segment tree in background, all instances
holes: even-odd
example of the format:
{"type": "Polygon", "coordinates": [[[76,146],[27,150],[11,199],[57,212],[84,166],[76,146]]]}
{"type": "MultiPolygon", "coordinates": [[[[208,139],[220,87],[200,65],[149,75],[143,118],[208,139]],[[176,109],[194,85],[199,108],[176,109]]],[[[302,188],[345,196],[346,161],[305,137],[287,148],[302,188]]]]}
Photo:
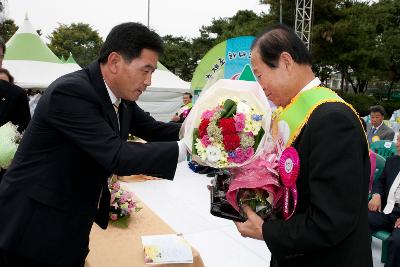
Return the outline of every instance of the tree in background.
{"type": "Polygon", "coordinates": [[[379,59],[379,64],[375,64],[375,66],[380,72],[378,76],[381,80],[389,81],[387,88],[387,97],[389,101],[394,84],[400,80],[400,2],[397,0],[382,0],[372,6],[373,12],[375,15],[376,22],[377,42],[377,51],[379,59]]]}
{"type": "Polygon", "coordinates": [[[193,55],[190,41],[183,37],[175,37],[168,35],[162,38],[164,42],[165,52],[160,58],[160,62],[168,69],[186,81],[190,81],[192,77],[192,73],[194,72],[194,66],[192,56],[193,55]]]}
{"type": "Polygon", "coordinates": [[[58,28],[54,30],[50,36],[48,37],[50,41],[49,48],[59,57],[63,56],[68,59],[70,51],[80,67],[85,67],[92,61],[97,58],[100,49],[103,43],[103,41],[96,30],[93,30],[89,24],[81,23],[73,23],[70,25],[60,24],[58,28]]]}
{"type": "MultiPolygon", "coordinates": [[[[295,22],[296,1],[294,0],[282,0],[282,18],[282,22],[288,26],[294,28],[295,22]]],[[[272,22],[276,23],[280,21],[280,2],[281,0],[259,0],[260,4],[264,4],[269,5],[270,8],[269,13],[272,22]]],[[[314,0],[315,3],[316,0],[314,0]]]]}
{"type": "Polygon", "coordinates": [[[180,70],[175,73],[185,80],[190,81],[192,78],[193,73],[199,62],[210,49],[219,43],[227,39],[240,36],[255,36],[260,32],[271,19],[268,15],[261,13],[263,14],[258,15],[252,11],[247,10],[243,10],[237,12],[233,17],[213,19],[210,25],[200,27],[200,36],[189,41],[181,37],[164,36],[164,38],[166,49],[165,54],[160,60],[166,67],[173,71],[175,69],[180,70]],[[170,55],[171,51],[178,55],[170,55]]]}
{"type": "Polygon", "coordinates": [[[377,47],[376,32],[374,20],[374,15],[371,8],[367,3],[356,2],[344,7],[340,10],[342,14],[341,19],[334,23],[334,32],[332,35],[332,47],[334,51],[334,67],[341,72],[343,77],[349,82],[353,90],[356,94],[365,92],[368,84],[374,77],[377,73],[377,69],[376,65],[379,61],[379,57],[377,53],[377,47]]]}
{"type": "Polygon", "coordinates": [[[14,34],[18,29],[18,27],[12,19],[8,19],[0,23],[0,36],[4,38],[5,42],[7,42],[14,34]]]}
{"type": "Polygon", "coordinates": [[[263,28],[273,20],[272,16],[267,16],[266,14],[262,13],[258,15],[252,11],[248,10],[239,10],[233,17],[229,18],[225,18],[213,19],[212,24],[208,26],[203,26],[200,30],[201,33],[207,36],[214,36],[213,46],[230,38],[241,36],[255,36],[260,33],[263,28]]]}

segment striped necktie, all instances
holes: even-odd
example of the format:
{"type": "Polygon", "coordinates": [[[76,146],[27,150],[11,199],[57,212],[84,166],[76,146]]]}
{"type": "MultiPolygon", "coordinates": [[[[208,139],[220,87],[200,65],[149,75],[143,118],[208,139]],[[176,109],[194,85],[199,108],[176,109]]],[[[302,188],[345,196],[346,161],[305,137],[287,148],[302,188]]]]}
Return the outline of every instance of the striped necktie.
{"type": "Polygon", "coordinates": [[[117,114],[118,114],[119,108],[120,102],[121,104],[121,99],[117,99],[113,104],[114,109],[117,114]]]}

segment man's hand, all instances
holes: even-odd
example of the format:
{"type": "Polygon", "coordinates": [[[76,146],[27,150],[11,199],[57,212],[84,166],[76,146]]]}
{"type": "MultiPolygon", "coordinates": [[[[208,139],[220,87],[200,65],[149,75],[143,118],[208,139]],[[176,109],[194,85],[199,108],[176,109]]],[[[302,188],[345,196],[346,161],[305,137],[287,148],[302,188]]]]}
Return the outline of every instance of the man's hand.
{"type": "Polygon", "coordinates": [[[262,218],[255,213],[251,208],[245,205],[244,204],[243,209],[246,214],[248,219],[245,223],[235,222],[236,227],[243,237],[249,237],[260,240],[263,240],[262,226],[264,222],[262,218]]]}
{"type": "Polygon", "coordinates": [[[174,115],[171,119],[171,121],[178,122],[180,119],[181,118],[177,115],[174,115]]]}
{"type": "Polygon", "coordinates": [[[377,211],[381,212],[381,198],[379,194],[373,194],[372,198],[369,202],[368,205],[368,209],[371,211],[377,211]]]}
{"type": "Polygon", "coordinates": [[[400,228],[400,218],[398,218],[395,223],[394,228],[400,228]]]}

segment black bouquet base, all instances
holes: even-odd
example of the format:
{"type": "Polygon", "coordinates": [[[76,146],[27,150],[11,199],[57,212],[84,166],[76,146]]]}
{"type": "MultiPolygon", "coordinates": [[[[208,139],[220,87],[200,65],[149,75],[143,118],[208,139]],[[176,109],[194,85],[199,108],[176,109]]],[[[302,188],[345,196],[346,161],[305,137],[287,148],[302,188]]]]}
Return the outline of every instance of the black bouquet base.
{"type": "Polygon", "coordinates": [[[231,178],[230,172],[224,170],[220,170],[216,172],[214,180],[213,180],[210,192],[211,198],[211,206],[210,213],[215,216],[239,222],[245,222],[247,219],[243,216],[230,205],[226,198],[226,192],[228,191],[229,185],[231,178]]]}

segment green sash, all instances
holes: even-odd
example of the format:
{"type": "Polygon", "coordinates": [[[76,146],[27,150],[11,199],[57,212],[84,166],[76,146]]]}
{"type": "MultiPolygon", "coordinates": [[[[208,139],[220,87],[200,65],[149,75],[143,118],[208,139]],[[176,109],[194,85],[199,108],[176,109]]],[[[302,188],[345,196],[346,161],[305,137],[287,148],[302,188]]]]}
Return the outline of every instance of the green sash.
{"type": "Polygon", "coordinates": [[[292,99],[291,103],[282,110],[278,112],[277,116],[278,122],[285,121],[289,127],[290,133],[288,141],[286,147],[291,146],[294,141],[300,133],[303,127],[304,127],[313,111],[320,105],[324,103],[333,102],[339,102],[343,103],[348,106],[357,114],[353,107],[347,103],[334,92],[328,88],[321,87],[317,87],[301,92],[292,99]]]}

